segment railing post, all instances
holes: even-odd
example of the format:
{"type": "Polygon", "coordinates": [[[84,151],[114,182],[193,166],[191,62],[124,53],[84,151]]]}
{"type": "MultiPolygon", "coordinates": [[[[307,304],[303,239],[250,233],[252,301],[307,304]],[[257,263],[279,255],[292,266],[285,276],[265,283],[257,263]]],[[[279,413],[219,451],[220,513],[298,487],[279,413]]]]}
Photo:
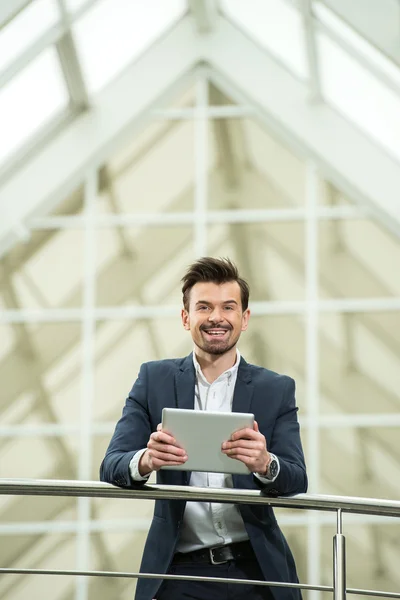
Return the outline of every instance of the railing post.
{"type": "Polygon", "coordinates": [[[342,510],[337,508],[337,532],[333,539],[333,600],[346,600],[346,567],[345,544],[345,537],[342,533],[342,510]]]}

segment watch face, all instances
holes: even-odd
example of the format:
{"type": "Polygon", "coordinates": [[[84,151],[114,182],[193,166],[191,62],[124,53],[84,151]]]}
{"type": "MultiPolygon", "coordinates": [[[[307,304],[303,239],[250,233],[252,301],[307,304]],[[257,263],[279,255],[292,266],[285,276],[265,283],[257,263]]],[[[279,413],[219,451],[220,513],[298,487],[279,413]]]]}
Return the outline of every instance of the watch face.
{"type": "Polygon", "coordinates": [[[276,459],[272,459],[269,466],[268,470],[269,472],[268,474],[270,478],[274,478],[277,474],[278,470],[278,464],[276,459]]]}

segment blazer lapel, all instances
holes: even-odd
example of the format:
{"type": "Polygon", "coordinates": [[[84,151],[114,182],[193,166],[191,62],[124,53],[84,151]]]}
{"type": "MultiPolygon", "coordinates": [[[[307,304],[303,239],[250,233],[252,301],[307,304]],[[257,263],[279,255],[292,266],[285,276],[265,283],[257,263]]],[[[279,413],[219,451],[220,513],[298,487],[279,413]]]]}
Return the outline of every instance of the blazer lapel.
{"type": "Polygon", "coordinates": [[[176,407],[182,409],[194,409],[195,379],[195,370],[194,368],[192,354],[185,358],[175,376],[176,407]]]}
{"type": "Polygon", "coordinates": [[[254,386],[251,382],[251,375],[248,363],[242,358],[241,359],[238,370],[237,378],[234,393],[232,407],[232,412],[242,412],[247,413],[251,412],[251,404],[254,390],[254,386]]]}
{"type": "MultiPolygon", "coordinates": [[[[175,376],[176,407],[180,409],[194,409],[195,379],[195,372],[192,354],[185,358],[175,376]]],[[[174,475],[178,484],[188,485],[191,475],[191,471],[175,471],[174,475]]]]}

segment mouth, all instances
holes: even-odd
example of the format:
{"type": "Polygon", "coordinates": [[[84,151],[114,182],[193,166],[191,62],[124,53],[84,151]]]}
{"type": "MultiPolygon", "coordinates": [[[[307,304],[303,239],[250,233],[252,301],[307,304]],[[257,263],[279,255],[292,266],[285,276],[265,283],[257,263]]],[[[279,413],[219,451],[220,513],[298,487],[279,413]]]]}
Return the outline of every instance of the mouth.
{"type": "Polygon", "coordinates": [[[202,332],[206,335],[207,339],[212,340],[224,340],[229,334],[230,329],[218,328],[211,328],[207,329],[202,329],[202,332]]]}

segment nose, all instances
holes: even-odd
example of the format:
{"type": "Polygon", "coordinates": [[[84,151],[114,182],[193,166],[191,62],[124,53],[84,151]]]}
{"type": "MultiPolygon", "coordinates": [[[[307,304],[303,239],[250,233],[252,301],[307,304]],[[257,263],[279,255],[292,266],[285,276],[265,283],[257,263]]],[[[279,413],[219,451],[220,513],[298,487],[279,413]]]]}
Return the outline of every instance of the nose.
{"type": "Polygon", "coordinates": [[[219,323],[223,321],[223,316],[220,309],[218,307],[214,307],[214,308],[210,314],[209,317],[209,321],[216,323],[219,323]]]}

